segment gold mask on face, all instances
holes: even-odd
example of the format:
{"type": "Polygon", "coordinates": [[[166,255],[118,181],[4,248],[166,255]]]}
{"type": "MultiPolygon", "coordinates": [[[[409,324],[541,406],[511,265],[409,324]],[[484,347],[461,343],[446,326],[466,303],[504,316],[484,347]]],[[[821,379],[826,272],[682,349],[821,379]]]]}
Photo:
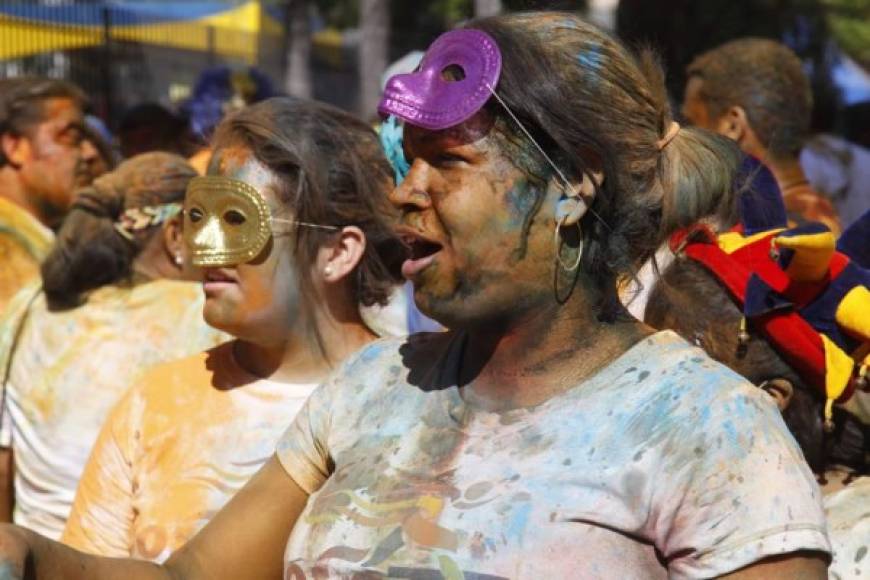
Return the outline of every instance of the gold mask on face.
{"type": "Polygon", "coordinates": [[[192,179],[186,193],[184,208],[184,238],[194,266],[213,267],[234,266],[255,259],[267,244],[272,235],[271,224],[271,213],[266,201],[254,187],[242,181],[220,176],[206,176],[192,179]]]}

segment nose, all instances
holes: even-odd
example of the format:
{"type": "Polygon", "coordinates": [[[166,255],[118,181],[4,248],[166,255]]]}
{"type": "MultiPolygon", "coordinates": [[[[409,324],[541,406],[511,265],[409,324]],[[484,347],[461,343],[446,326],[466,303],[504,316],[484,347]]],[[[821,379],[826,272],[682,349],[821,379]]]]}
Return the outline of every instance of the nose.
{"type": "Polygon", "coordinates": [[[208,219],[205,225],[194,233],[191,228],[184,230],[189,233],[186,238],[188,250],[201,249],[199,250],[212,249],[219,249],[223,247],[225,240],[218,220],[214,219],[208,219]]]}
{"type": "Polygon", "coordinates": [[[404,180],[394,188],[389,197],[392,204],[403,213],[425,210],[431,206],[431,199],[428,193],[431,183],[433,168],[420,159],[415,159],[410,169],[404,180]]]}
{"type": "Polygon", "coordinates": [[[99,154],[97,149],[93,142],[88,139],[82,139],[80,148],[81,152],[81,156],[83,160],[89,162],[95,159],[99,154]]]}

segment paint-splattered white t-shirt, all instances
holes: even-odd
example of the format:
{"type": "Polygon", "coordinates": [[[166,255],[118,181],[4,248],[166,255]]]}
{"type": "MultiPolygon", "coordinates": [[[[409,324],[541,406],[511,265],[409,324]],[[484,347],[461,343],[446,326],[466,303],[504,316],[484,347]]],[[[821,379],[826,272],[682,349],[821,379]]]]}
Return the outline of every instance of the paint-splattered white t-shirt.
{"type": "Polygon", "coordinates": [[[829,572],[831,580],[842,580],[870,578],[870,518],[870,477],[864,476],[857,479],[842,489],[824,497],[824,505],[828,521],[830,538],[833,549],[833,557],[829,572]]]}
{"type": "Polygon", "coordinates": [[[695,578],[722,575],[769,556],[803,550],[830,552],[818,488],[777,409],[763,393],[671,332],[662,332],[643,340],[593,377],[535,407],[491,413],[465,403],[455,381],[463,340],[453,334],[418,335],[406,341],[380,341],[364,350],[314,393],[279,443],[277,456],[291,477],[312,495],[287,544],[285,579],[350,576],[356,571],[368,571],[368,577],[493,579],[500,578],[695,578]]]}

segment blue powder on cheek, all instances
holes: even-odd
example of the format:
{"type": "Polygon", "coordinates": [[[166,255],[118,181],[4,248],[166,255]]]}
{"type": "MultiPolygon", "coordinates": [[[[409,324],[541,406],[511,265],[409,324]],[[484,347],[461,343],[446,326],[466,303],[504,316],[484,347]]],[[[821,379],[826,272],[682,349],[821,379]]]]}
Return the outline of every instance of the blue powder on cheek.
{"type": "Polygon", "coordinates": [[[535,205],[536,196],[531,185],[525,179],[519,179],[507,193],[505,199],[508,204],[511,218],[508,224],[511,229],[523,227],[535,205]]]}

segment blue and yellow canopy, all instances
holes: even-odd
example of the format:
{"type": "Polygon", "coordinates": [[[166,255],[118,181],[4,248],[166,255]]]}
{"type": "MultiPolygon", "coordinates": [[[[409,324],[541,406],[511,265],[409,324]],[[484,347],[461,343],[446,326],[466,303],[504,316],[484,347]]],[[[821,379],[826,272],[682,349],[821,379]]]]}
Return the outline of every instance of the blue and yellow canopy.
{"type": "Polygon", "coordinates": [[[104,17],[108,13],[111,39],[117,41],[127,41],[195,51],[213,50],[218,55],[254,63],[257,58],[257,34],[279,34],[282,29],[280,21],[256,0],[232,4],[214,1],[201,1],[169,3],[144,0],[135,2],[114,0],[100,4],[51,6],[15,5],[0,5],[0,60],[16,59],[41,53],[98,46],[104,41],[104,17]]]}

